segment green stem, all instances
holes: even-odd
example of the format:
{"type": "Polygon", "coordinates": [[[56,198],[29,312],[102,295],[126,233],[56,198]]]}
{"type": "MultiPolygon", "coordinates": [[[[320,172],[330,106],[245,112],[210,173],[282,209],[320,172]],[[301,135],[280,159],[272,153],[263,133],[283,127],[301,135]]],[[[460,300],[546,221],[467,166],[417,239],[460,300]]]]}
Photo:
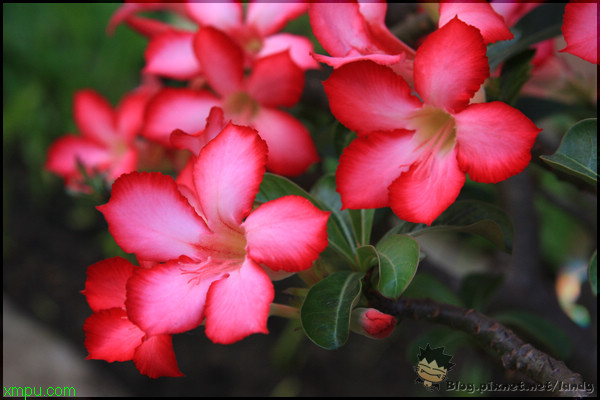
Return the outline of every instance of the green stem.
{"type": "Polygon", "coordinates": [[[269,316],[277,316],[286,318],[291,319],[300,319],[300,309],[298,308],[282,304],[272,303],[271,306],[269,316]]]}

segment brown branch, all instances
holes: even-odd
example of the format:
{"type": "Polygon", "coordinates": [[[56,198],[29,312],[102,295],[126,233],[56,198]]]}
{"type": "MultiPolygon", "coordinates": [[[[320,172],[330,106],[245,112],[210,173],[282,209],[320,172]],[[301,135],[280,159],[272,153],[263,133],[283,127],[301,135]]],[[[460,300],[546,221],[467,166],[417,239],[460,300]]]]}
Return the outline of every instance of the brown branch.
{"type": "Polygon", "coordinates": [[[453,305],[438,303],[430,299],[409,299],[403,298],[393,301],[377,294],[373,301],[372,306],[386,313],[401,318],[410,318],[416,320],[424,320],[445,325],[472,335],[482,347],[488,348],[497,354],[501,361],[504,368],[521,372],[539,384],[556,383],[562,383],[569,388],[580,388],[573,390],[554,392],[560,396],[571,396],[586,397],[590,395],[584,389],[583,379],[580,374],[572,372],[563,362],[555,359],[522,340],[510,330],[492,318],[472,309],[465,309],[453,305]]]}

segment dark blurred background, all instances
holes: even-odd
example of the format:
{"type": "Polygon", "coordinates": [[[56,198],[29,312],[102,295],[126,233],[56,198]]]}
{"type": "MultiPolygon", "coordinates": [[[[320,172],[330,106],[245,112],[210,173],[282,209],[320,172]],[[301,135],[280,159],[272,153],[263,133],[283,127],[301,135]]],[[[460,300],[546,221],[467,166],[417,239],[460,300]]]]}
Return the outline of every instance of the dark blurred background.
{"type": "MultiPolygon", "coordinates": [[[[269,319],[270,335],[254,335],[228,347],[211,343],[200,328],[174,337],[175,352],[184,378],[150,379],[139,374],[132,362],[112,363],[85,359],[83,323],[91,313],[83,295],[86,267],[102,259],[123,254],[112,239],[92,197],[68,195],[59,178],[43,170],[48,145],[62,134],[76,132],[72,114],[73,93],[80,88],[93,88],[115,105],[123,94],[138,85],[146,39],[121,26],[112,37],[105,34],[106,23],[119,4],[3,4],[3,387],[75,387],[77,395],[198,396],[288,395],[317,396],[426,396],[431,394],[414,383],[417,345],[430,341],[433,347],[446,345],[455,365],[448,379],[479,383],[492,381],[498,383],[526,381],[524,377],[504,371],[495,357],[449,329],[417,321],[400,321],[393,336],[380,342],[352,334],[346,346],[333,352],[320,349],[305,338],[297,325],[278,318],[269,319]]],[[[596,242],[595,197],[557,179],[535,164],[522,174],[486,191],[515,218],[515,249],[512,257],[495,251],[470,236],[459,238],[478,251],[471,251],[458,244],[456,235],[430,235],[420,240],[424,251],[435,249],[419,268],[419,274],[435,276],[457,291],[463,278],[471,272],[491,272],[505,276],[504,284],[492,299],[489,311],[528,310],[546,319],[549,340],[545,342],[535,332],[521,331],[526,339],[557,357],[562,356],[569,367],[584,376],[585,381],[597,385],[597,337],[596,300],[585,281],[578,301],[591,316],[586,328],[576,324],[560,310],[553,286],[564,265],[585,262],[596,242]],[[576,198],[581,216],[573,217],[559,202],[576,198]],[[548,195],[542,196],[533,191],[540,188],[548,195]],[[556,338],[567,340],[557,347],[556,338]]],[[[309,74],[308,90],[320,90],[318,82],[326,77],[323,71],[309,74]]],[[[379,222],[391,218],[386,211],[378,212],[379,222]]],[[[302,18],[298,23],[308,29],[308,18],[302,18]]],[[[403,12],[404,8],[393,8],[390,14],[403,12]]],[[[453,395],[457,392],[442,392],[435,395],[453,395]]],[[[307,110],[294,110],[306,117],[307,110]]],[[[325,138],[316,141],[322,147],[325,138]]]]}

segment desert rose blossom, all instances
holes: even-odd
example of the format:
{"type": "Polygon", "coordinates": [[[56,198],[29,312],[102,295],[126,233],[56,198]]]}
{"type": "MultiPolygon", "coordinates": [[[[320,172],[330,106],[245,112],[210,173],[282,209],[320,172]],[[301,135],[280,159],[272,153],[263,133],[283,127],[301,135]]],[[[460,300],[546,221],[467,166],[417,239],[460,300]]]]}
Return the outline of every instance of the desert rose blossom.
{"type": "Polygon", "coordinates": [[[294,63],[303,70],[318,68],[318,64],[310,55],[313,50],[312,44],[308,38],[301,36],[284,32],[279,33],[289,21],[293,20],[307,12],[308,2],[302,1],[274,3],[261,1],[252,1],[247,4],[246,14],[241,1],[212,3],[202,2],[190,2],[186,4],[188,15],[202,27],[212,27],[225,33],[236,42],[244,52],[245,66],[249,67],[257,59],[287,50],[294,63]]]}
{"type": "Polygon", "coordinates": [[[383,339],[389,336],[392,332],[396,324],[396,320],[394,316],[383,313],[378,310],[371,308],[355,308],[351,313],[350,329],[354,332],[373,339],[383,339]]]}
{"type": "Polygon", "coordinates": [[[136,267],[124,258],[114,257],[94,264],[88,267],[85,288],[82,292],[93,311],[92,315],[85,320],[84,327],[86,338],[84,344],[89,353],[87,359],[98,359],[110,362],[132,360],[140,372],[152,378],[157,378],[161,376],[183,376],[178,367],[172,345],[172,336],[167,334],[155,335],[148,335],[128,319],[125,307],[126,291],[126,285],[136,267]]]}
{"type": "Polygon", "coordinates": [[[562,29],[563,35],[567,44],[565,48],[559,51],[572,54],[594,64],[598,64],[598,41],[597,16],[598,6],[596,2],[585,3],[571,2],[565,6],[562,29]]]}
{"type": "Polygon", "coordinates": [[[310,22],[314,34],[318,41],[329,54],[329,56],[312,54],[316,60],[336,68],[350,62],[362,60],[370,60],[379,64],[388,66],[405,78],[408,82],[412,82],[412,67],[415,51],[391,33],[385,25],[385,16],[388,5],[384,2],[359,2],[354,1],[338,3],[318,2],[311,3],[309,9],[310,22]]]}
{"type": "Polygon", "coordinates": [[[90,189],[84,182],[84,178],[80,170],[81,165],[89,176],[104,174],[106,181],[110,184],[123,173],[136,170],[139,156],[135,144],[135,138],[142,128],[145,106],[158,89],[156,82],[149,81],[137,89],[125,95],[115,110],[97,91],[89,89],[80,90],[74,94],[73,112],[75,123],[81,135],[68,134],[57,139],[48,149],[48,157],[45,165],[46,169],[64,178],[66,186],[72,190],[86,192],[90,189]]]}
{"type": "Polygon", "coordinates": [[[540,130],[522,113],[502,102],[468,104],[490,73],[484,41],[478,30],[455,18],[427,38],[417,51],[414,66],[415,90],[420,97],[413,96],[407,83],[390,69],[368,61],[350,63],[334,71],[324,84],[332,112],[337,119],[359,135],[342,154],[336,175],[337,189],[341,196],[343,207],[352,209],[390,207],[399,218],[411,222],[431,224],[456,198],[465,182],[467,172],[473,181],[489,183],[500,181],[520,172],[527,166],[531,156],[530,151],[540,130]]]}
{"type": "Polygon", "coordinates": [[[237,124],[250,126],[256,129],[268,145],[269,153],[267,168],[274,173],[290,176],[302,174],[310,165],[320,160],[309,132],[301,122],[279,107],[292,107],[299,101],[304,85],[304,72],[291,60],[288,50],[264,57],[256,61],[248,76],[245,75],[243,50],[228,36],[219,30],[209,27],[200,28],[195,38],[195,48],[205,79],[214,92],[184,88],[167,88],[157,94],[149,105],[143,135],[166,146],[171,146],[170,135],[176,128],[189,133],[197,132],[203,129],[210,109],[216,105],[224,110],[225,118],[237,124]]]}
{"type": "Polygon", "coordinates": [[[300,196],[287,196],[262,204],[253,211],[253,203],[265,170],[267,146],[254,129],[229,124],[216,137],[201,149],[193,167],[194,191],[186,190],[185,196],[172,178],[158,173],[134,173],[123,175],[114,183],[110,202],[97,208],[102,212],[117,243],[127,252],[136,254],[139,260],[161,262],[152,267],[136,269],[127,286],[126,306],[129,319],[150,336],[183,332],[195,328],[205,321],[205,331],[208,338],[217,343],[232,343],[254,333],[268,333],[266,324],[275,291],[267,271],[284,271],[292,273],[308,269],[328,244],[326,225],[329,213],[320,210],[300,196]]]}

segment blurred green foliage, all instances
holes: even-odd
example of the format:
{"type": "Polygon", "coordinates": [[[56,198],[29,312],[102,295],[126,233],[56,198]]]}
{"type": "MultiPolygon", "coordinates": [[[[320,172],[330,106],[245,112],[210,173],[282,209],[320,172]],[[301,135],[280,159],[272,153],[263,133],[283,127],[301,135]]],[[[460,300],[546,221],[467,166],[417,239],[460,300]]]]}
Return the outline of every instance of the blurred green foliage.
{"type": "Polygon", "coordinates": [[[143,65],[143,55],[146,39],[126,28],[119,28],[113,37],[106,37],[105,26],[118,4],[3,4],[3,100],[4,108],[3,129],[4,169],[12,167],[6,164],[9,154],[17,157],[25,164],[32,193],[40,197],[49,184],[56,185],[56,179],[49,179],[41,174],[47,148],[54,139],[68,132],[76,133],[72,115],[73,92],[83,88],[93,88],[115,105],[123,94],[139,84],[139,71],[143,65]]]}

